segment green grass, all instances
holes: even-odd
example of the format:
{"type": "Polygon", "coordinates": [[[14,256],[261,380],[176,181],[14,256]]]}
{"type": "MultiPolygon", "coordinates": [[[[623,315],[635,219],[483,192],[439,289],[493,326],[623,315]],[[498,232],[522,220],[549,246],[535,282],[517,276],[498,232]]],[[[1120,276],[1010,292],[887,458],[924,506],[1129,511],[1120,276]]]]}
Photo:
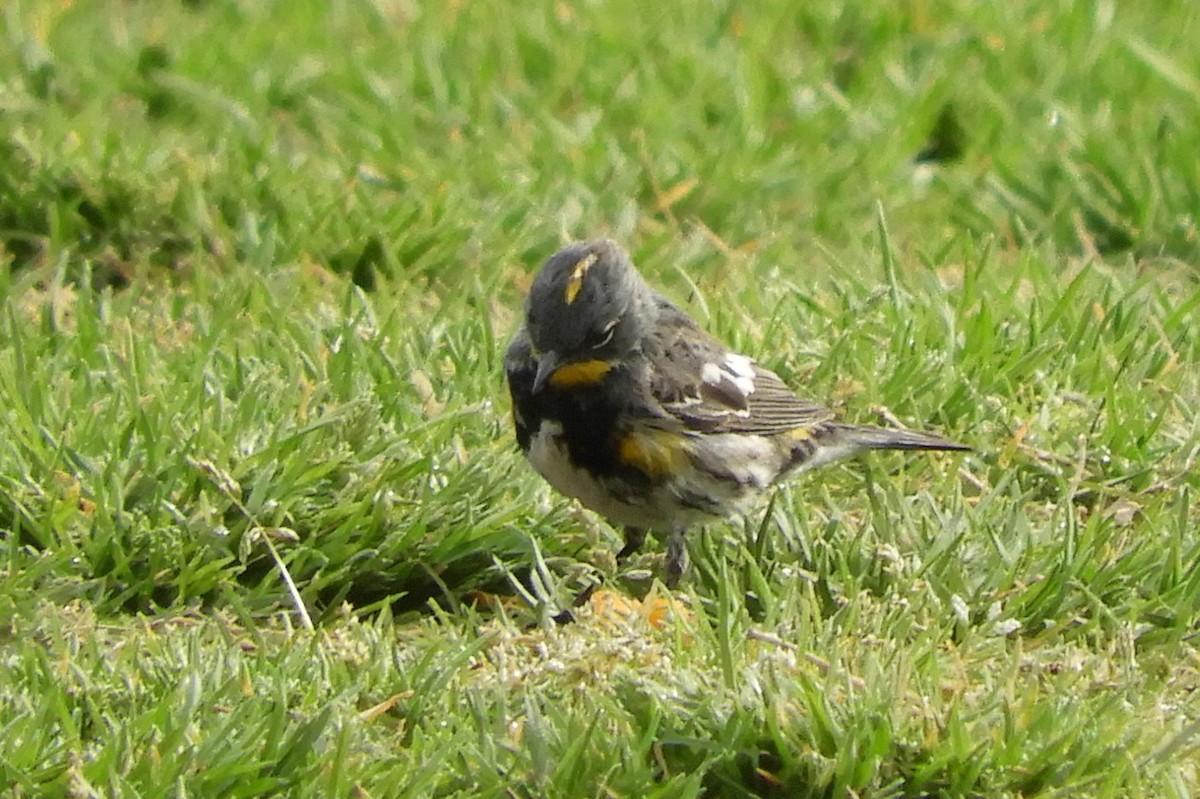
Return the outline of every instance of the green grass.
{"type": "Polygon", "coordinates": [[[113,3],[12,0],[0,7],[0,786],[13,796],[1014,796],[1185,797],[1200,793],[1200,476],[1200,161],[1200,12],[1189,3],[848,3],[804,11],[789,3],[407,3],[398,1],[113,3]],[[787,484],[763,515],[693,535],[693,571],[672,605],[640,574],[657,567],[656,546],[616,588],[649,597],[593,604],[566,628],[548,621],[596,571],[612,576],[618,534],[550,492],[515,452],[500,361],[532,271],[567,238],[614,235],[653,280],[722,337],[858,422],[886,413],[972,444],[967,457],[878,455],[787,484]]]}

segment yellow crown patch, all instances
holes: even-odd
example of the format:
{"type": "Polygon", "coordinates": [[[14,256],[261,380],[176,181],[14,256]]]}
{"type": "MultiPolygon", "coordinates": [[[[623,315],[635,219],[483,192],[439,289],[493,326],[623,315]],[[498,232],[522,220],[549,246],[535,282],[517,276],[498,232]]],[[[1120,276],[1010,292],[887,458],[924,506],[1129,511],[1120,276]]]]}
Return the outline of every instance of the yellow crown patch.
{"type": "Polygon", "coordinates": [[[569,278],[564,294],[565,302],[569,305],[573,304],[581,291],[584,277],[589,268],[598,260],[598,256],[594,253],[589,253],[576,264],[569,278]]]}

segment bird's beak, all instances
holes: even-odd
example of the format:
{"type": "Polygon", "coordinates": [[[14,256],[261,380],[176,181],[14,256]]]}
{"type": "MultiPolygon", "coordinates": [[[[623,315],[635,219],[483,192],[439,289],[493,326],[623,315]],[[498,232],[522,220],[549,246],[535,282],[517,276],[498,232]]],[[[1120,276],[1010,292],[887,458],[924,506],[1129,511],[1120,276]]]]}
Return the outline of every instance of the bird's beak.
{"type": "Polygon", "coordinates": [[[555,353],[551,352],[543,352],[538,355],[536,374],[532,389],[532,393],[537,394],[543,389],[547,381],[552,375],[561,365],[561,361],[555,353]]]}

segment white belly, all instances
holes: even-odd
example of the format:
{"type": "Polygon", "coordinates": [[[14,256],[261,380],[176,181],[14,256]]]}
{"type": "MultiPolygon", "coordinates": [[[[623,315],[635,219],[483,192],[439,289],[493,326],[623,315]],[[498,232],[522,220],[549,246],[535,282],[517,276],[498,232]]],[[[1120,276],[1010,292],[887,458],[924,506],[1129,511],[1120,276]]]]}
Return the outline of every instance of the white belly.
{"type": "Polygon", "coordinates": [[[585,470],[577,467],[571,463],[565,444],[560,437],[562,432],[561,425],[553,422],[544,422],[538,432],[533,436],[527,457],[534,469],[559,493],[578,500],[586,507],[600,514],[614,524],[647,527],[661,527],[663,522],[644,501],[619,499],[616,493],[585,470]]]}
{"type": "Polygon", "coordinates": [[[565,443],[561,439],[562,428],[558,423],[545,421],[533,437],[527,456],[531,464],[557,492],[576,499],[614,524],[665,531],[711,521],[752,508],[779,470],[775,453],[761,438],[742,436],[712,436],[705,440],[703,452],[694,453],[686,473],[653,488],[641,487],[637,494],[622,481],[599,479],[571,463],[565,443]],[[696,497],[710,500],[707,508],[697,508],[696,497]],[[681,501],[687,495],[691,502],[681,501]]]}

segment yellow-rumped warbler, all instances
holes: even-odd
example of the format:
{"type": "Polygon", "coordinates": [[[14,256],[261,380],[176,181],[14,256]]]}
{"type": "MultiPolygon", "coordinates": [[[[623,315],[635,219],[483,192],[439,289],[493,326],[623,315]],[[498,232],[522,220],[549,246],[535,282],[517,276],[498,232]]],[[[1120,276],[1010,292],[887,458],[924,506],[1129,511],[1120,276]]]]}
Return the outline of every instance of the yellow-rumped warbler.
{"type": "Polygon", "coordinates": [[[684,533],[689,526],[744,512],[778,479],[869,449],[966,450],[970,448],[934,434],[840,423],[829,409],[794,394],[777,375],[719,343],[676,306],[649,287],[620,246],[606,239],[573,243],[551,256],[534,280],[525,307],[524,324],[506,351],[505,362],[518,444],[533,466],[554,488],[625,529],[625,545],[618,555],[618,562],[637,551],[649,530],[667,534],[666,578],[673,585],[687,567],[684,533]]]}

